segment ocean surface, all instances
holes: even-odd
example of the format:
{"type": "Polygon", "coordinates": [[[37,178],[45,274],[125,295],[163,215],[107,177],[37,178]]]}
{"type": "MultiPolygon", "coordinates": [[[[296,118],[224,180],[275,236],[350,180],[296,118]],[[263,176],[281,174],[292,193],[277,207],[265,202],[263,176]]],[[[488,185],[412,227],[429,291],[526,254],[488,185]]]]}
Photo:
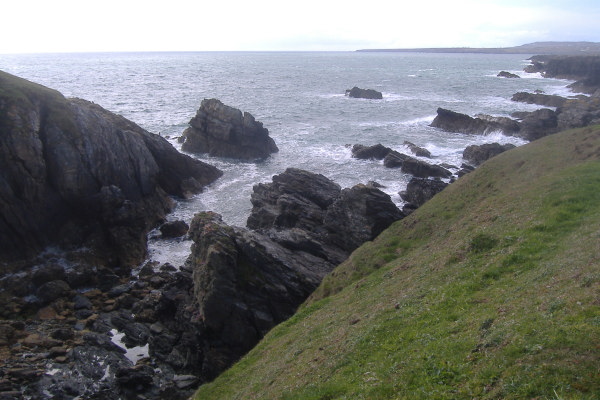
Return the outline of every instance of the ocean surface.
{"type": "MultiPolygon", "coordinates": [[[[189,223],[196,212],[210,210],[220,213],[225,221],[233,225],[244,226],[251,208],[250,197],[253,185],[267,181],[291,166],[322,174],[338,183],[343,188],[370,181],[377,181],[399,206],[403,203],[398,193],[406,187],[410,177],[396,169],[386,169],[380,161],[364,161],[351,158],[350,146],[356,144],[373,145],[379,143],[410,155],[402,143],[407,140],[428,149],[435,157],[428,162],[461,165],[463,149],[468,145],[496,142],[522,145],[523,141],[496,133],[484,137],[444,132],[429,126],[439,107],[471,115],[482,113],[497,116],[507,116],[514,111],[531,111],[541,107],[513,102],[509,99],[515,92],[541,90],[548,94],[571,95],[566,86],[568,81],[542,78],[539,74],[524,73],[523,68],[529,63],[524,55],[325,52],[190,52],[186,53],[112,53],[0,55],[0,69],[60,91],[67,97],[77,97],[92,101],[135,122],[147,130],[166,137],[178,148],[177,137],[181,135],[205,98],[216,98],[228,105],[250,113],[268,129],[281,151],[263,162],[243,163],[227,159],[195,156],[223,170],[225,174],[202,193],[189,200],[180,200],[170,219],[183,219],[189,223]],[[355,86],[377,90],[383,93],[383,100],[354,99],[345,96],[345,90],[355,86]],[[497,73],[503,70],[515,73],[523,79],[497,78],[497,73]]],[[[181,265],[189,253],[190,240],[161,240],[154,231],[150,236],[150,259],[181,265]]]]}

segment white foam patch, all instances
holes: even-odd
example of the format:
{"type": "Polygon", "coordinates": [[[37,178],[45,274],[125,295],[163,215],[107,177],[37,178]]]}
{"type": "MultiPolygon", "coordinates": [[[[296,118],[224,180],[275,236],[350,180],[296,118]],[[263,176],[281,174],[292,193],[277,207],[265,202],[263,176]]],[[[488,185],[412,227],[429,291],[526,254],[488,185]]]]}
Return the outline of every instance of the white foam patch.
{"type": "MultiPolygon", "coordinates": [[[[120,332],[115,329],[113,329],[109,332],[113,335],[111,339],[113,343],[122,348],[126,351],[125,355],[134,365],[140,360],[149,356],[149,349],[148,344],[143,346],[139,346],[128,348],[125,345],[122,340],[125,334],[120,332]]],[[[108,374],[108,367],[105,374],[108,374]]]]}

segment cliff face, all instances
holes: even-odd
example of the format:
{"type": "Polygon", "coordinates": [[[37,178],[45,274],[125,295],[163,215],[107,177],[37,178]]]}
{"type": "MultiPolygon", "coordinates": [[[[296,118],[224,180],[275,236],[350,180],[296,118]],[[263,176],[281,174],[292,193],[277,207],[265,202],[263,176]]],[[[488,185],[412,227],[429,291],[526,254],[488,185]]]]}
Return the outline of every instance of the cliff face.
{"type": "Polygon", "coordinates": [[[532,65],[525,70],[531,72],[541,72],[546,77],[551,78],[572,79],[578,81],[573,84],[570,87],[577,91],[591,94],[597,91],[600,87],[600,56],[535,56],[531,58],[532,65]]]}
{"type": "Polygon", "coordinates": [[[78,99],[67,99],[55,91],[0,71],[0,232],[0,261],[14,260],[32,255],[50,244],[66,247],[89,246],[103,254],[111,253],[109,261],[127,264],[139,262],[145,253],[145,233],[162,218],[171,206],[170,195],[184,197],[199,191],[222,174],[217,169],[179,153],[164,139],[148,132],[135,124],[92,103],[78,99]]]}

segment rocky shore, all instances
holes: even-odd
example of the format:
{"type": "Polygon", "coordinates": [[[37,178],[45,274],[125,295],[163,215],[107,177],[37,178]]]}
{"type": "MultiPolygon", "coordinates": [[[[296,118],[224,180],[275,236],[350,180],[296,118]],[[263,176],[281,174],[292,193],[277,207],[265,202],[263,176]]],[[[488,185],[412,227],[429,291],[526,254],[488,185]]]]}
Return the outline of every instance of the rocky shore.
{"type": "MultiPolygon", "coordinates": [[[[400,194],[406,206],[401,211],[375,182],[343,188],[325,176],[291,167],[272,178],[272,182],[255,185],[251,196],[252,210],[245,227],[228,226],[216,212],[198,212],[189,225],[182,221],[164,222],[175,198],[186,198],[222,176],[218,169],[179,152],[164,139],[95,104],[79,99],[68,99],[55,91],[0,72],[0,263],[0,399],[77,399],[187,399],[199,384],[211,380],[250,350],[272,327],[290,317],[330,271],[347,258],[360,245],[370,240],[477,166],[513,146],[491,143],[465,148],[463,166],[439,165],[428,150],[411,142],[399,144],[403,152],[380,145],[354,144],[351,151],[354,159],[380,160],[383,168],[397,168],[400,173],[412,175],[407,188],[400,194]],[[187,237],[193,240],[191,254],[183,266],[145,261],[148,231],[158,226],[163,237],[187,237]]],[[[538,93],[516,94],[513,100],[530,102],[547,107],[530,113],[517,113],[512,118],[477,115],[473,117],[440,108],[432,126],[453,132],[482,135],[495,130],[531,141],[563,129],[600,123],[600,100],[597,89],[594,95],[559,98],[538,93]]],[[[182,138],[184,150],[249,161],[263,159],[278,150],[265,127],[251,116],[213,99],[204,101],[182,138]]],[[[582,71],[535,58],[534,67],[548,74],[570,73],[571,79],[583,79],[590,91],[598,74],[593,60],[582,71]]]]}

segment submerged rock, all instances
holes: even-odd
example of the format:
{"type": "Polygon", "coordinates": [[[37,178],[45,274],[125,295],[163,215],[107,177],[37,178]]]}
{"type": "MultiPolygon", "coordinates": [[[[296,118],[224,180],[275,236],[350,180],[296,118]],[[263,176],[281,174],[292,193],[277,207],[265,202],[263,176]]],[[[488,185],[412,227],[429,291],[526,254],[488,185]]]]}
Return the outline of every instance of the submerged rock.
{"type": "Polygon", "coordinates": [[[511,73],[507,71],[502,71],[497,74],[497,77],[510,78],[520,78],[520,76],[513,73],[511,73]]]}
{"type": "Polygon", "coordinates": [[[183,132],[183,139],[182,150],[194,153],[206,153],[212,156],[240,159],[247,161],[266,158],[271,154],[278,151],[276,144],[269,134],[268,130],[248,112],[243,113],[238,109],[225,105],[217,99],[204,99],[195,117],[190,120],[190,127],[183,132]]]}

